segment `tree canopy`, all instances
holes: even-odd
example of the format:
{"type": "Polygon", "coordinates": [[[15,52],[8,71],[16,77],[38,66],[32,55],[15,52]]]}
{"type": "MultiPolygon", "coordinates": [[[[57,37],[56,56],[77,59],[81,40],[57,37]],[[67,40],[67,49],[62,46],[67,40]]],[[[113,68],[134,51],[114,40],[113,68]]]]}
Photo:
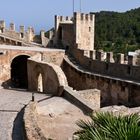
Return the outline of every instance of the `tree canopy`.
{"type": "Polygon", "coordinates": [[[137,8],[123,13],[115,12],[103,11],[96,13],[94,13],[96,18],[95,23],[95,48],[98,49],[102,49],[106,51],[110,51],[119,52],[125,53],[129,51],[133,51],[137,49],[140,49],[140,8],[137,8]]]}

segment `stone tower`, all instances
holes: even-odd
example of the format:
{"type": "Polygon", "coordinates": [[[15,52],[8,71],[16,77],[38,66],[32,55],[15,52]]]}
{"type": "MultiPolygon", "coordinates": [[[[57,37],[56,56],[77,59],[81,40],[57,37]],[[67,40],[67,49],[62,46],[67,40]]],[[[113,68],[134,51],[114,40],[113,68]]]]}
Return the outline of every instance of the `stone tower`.
{"type": "Polygon", "coordinates": [[[55,35],[54,42],[56,46],[62,45],[59,43],[62,43],[65,49],[66,48],[68,47],[72,49],[71,50],[74,48],[84,50],[94,50],[94,39],[95,17],[93,14],[89,14],[77,13],[78,12],[74,13],[73,18],[71,17],[55,16],[55,35]]]}
{"type": "Polygon", "coordinates": [[[73,22],[72,17],[70,17],[66,16],[68,17],[58,16],[56,14],[55,19],[55,35],[54,42],[56,46],[59,46],[60,41],[63,45],[64,46],[68,45],[73,46],[73,44],[71,42],[73,41],[72,36],[73,38],[73,22]]]}
{"type": "Polygon", "coordinates": [[[74,14],[74,32],[75,44],[78,49],[85,50],[94,50],[94,38],[95,22],[95,15],[91,14],[75,13],[74,14]]]}

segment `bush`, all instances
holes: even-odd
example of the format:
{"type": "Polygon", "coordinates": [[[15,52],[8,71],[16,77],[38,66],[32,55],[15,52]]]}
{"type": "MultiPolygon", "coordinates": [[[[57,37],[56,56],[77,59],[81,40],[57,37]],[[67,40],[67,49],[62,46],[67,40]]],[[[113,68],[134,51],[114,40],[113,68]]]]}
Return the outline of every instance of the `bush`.
{"type": "Polygon", "coordinates": [[[140,118],[138,114],[134,114],[127,116],[116,116],[111,113],[96,113],[96,115],[92,115],[91,117],[91,121],[86,121],[80,120],[77,124],[80,128],[81,129],[74,134],[78,137],[77,140],[140,140],[140,118]]]}

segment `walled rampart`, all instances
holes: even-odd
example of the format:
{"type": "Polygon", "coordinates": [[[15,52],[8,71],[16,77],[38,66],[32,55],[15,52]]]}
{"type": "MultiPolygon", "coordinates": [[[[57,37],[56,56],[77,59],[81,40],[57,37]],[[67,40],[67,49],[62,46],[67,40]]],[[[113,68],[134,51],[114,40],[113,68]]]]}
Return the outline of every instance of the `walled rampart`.
{"type": "Polygon", "coordinates": [[[24,40],[26,42],[32,42],[35,35],[34,33],[34,29],[32,27],[28,27],[27,31],[25,31],[25,27],[24,26],[20,26],[19,28],[19,32],[18,33],[15,29],[15,24],[14,23],[10,23],[10,25],[8,29],[5,24],[5,23],[6,22],[1,20],[0,23],[0,35],[4,35],[3,34],[8,37],[14,38],[18,40],[24,40]]]}
{"type": "MultiPolygon", "coordinates": [[[[101,106],[112,105],[118,105],[122,104],[128,106],[139,106],[140,104],[139,102],[140,98],[139,92],[140,88],[140,83],[129,80],[127,80],[120,78],[103,74],[99,73],[99,74],[89,71],[86,70],[88,69],[85,69],[78,65],[71,63],[67,57],[64,60],[62,67],[63,70],[67,78],[69,86],[70,86],[77,90],[93,89],[95,88],[101,90],[101,106]]],[[[85,64],[85,60],[80,62],[84,62],[85,64]]],[[[89,59],[86,56],[87,60],[89,59]]],[[[78,54],[77,58],[79,56],[78,54]]]]}
{"type": "Polygon", "coordinates": [[[41,46],[45,47],[49,47],[48,46],[50,39],[50,38],[45,37],[45,32],[41,31],[41,35],[40,35],[41,37],[36,36],[35,33],[34,29],[32,27],[28,27],[26,31],[25,26],[23,26],[23,25],[19,27],[19,31],[16,31],[15,26],[15,25],[16,24],[12,23],[11,22],[9,27],[6,27],[5,21],[1,20],[0,21],[0,44],[12,45],[21,46],[30,46],[43,47],[41,46]]]}
{"type": "Polygon", "coordinates": [[[115,60],[114,60],[112,52],[108,52],[106,56],[106,58],[104,58],[104,52],[102,51],[98,51],[92,50],[94,51],[89,51],[77,49],[73,49],[72,53],[71,53],[75,59],[81,66],[92,72],[100,74],[104,74],[109,76],[113,76],[118,78],[122,78],[125,79],[139,82],[140,80],[140,66],[138,65],[137,64],[137,60],[135,56],[128,56],[128,59],[126,60],[125,61],[124,54],[117,54],[117,56],[115,60]]]}

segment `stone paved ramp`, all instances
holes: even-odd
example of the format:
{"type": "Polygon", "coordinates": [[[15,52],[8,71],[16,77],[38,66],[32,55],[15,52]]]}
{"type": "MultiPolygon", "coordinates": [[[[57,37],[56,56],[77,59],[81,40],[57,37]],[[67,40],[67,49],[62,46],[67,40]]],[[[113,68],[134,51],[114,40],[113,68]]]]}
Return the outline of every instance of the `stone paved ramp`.
{"type": "Polygon", "coordinates": [[[80,119],[88,120],[90,118],[84,114],[83,113],[79,108],[72,104],[68,101],[63,98],[59,97],[53,97],[43,102],[38,105],[37,109],[39,116],[38,115],[38,120],[40,127],[47,138],[50,138],[54,140],[69,140],[71,139],[73,134],[78,128],[76,124],[75,123],[80,119]]]}
{"type": "MultiPolygon", "coordinates": [[[[21,110],[24,106],[28,104],[32,97],[32,94],[30,92],[22,91],[18,91],[10,90],[0,89],[0,140],[23,140],[22,125],[22,118],[23,112],[21,110]]],[[[40,101],[41,101],[47,97],[46,95],[42,94],[35,94],[35,100],[40,101]]]]}

